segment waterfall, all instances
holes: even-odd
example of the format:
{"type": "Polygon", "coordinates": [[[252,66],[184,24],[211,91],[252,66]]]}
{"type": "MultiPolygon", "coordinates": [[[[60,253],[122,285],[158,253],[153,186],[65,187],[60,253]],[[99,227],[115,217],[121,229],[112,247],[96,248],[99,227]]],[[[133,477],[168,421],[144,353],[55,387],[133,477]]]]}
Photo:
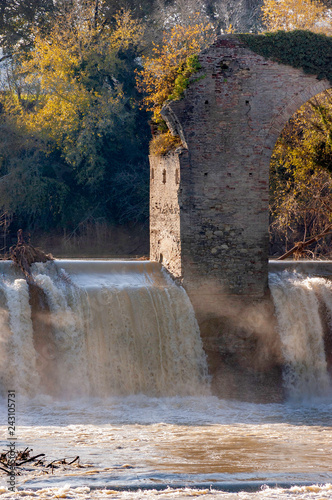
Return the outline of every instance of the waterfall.
{"type": "Polygon", "coordinates": [[[41,392],[60,397],[125,395],[141,393],[155,396],[192,395],[206,392],[208,387],[207,365],[198,327],[192,306],[184,289],[173,282],[157,263],[128,261],[57,261],[44,264],[34,264],[33,275],[47,302],[47,314],[32,315],[28,286],[10,262],[1,262],[2,278],[0,288],[1,311],[0,348],[0,387],[3,391],[13,389],[30,396],[41,392]]]}
{"type": "MultiPolygon", "coordinates": [[[[0,395],[10,388],[30,397],[42,392],[60,398],[88,396],[110,396],[137,394],[141,393],[152,396],[195,395],[209,391],[207,363],[193,309],[186,292],[171,279],[158,263],[146,261],[111,261],[66,260],[33,265],[33,275],[38,288],[27,284],[19,270],[9,261],[0,261],[0,395]]],[[[328,372],[324,343],[332,328],[332,282],[322,277],[309,277],[289,269],[281,272],[273,268],[270,274],[270,288],[275,307],[284,361],[284,387],[292,399],[327,395],[331,390],[331,379],[328,372]]]]}
{"type": "Polygon", "coordinates": [[[284,360],[284,366],[283,375],[285,388],[290,398],[299,399],[326,396],[331,390],[331,381],[328,371],[324,343],[325,330],[331,331],[332,321],[332,284],[329,280],[322,277],[312,277],[285,270],[277,273],[269,273],[269,284],[275,307],[284,360]]]}

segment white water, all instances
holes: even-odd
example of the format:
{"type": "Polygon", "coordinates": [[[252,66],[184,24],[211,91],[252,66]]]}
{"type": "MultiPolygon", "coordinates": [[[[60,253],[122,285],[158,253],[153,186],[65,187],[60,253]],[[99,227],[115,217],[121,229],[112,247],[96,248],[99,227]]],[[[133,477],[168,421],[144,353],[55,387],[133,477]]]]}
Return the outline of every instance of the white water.
{"type": "MultiPolygon", "coordinates": [[[[5,477],[0,475],[0,498],[71,498],[77,500],[83,498],[179,498],[266,499],[319,499],[332,497],[332,406],[326,362],[322,346],[323,333],[331,313],[331,287],[329,281],[318,278],[299,278],[295,273],[271,276],[271,287],[278,313],[279,327],[287,368],[283,378],[291,398],[283,404],[254,404],[216,399],[208,394],[205,358],[192,308],[184,291],[169,280],[157,264],[146,262],[108,262],[60,261],[53,265],[37,265],[34,271],[35,278],[47,295],[52,317],[52,343],[33,347],[31,314],[26,284],[8,263],[4,263],[0,293],[1,313],[0,369],[3,394],[7,388],[22,392],[17,399],[17,449],[33,448],[33,454],[46,453],[49,460],[79,455],[86,468],[36,474],[34,470],[16,478],[21,491],[14,494],[7,492],[5,477]],[[129,488],[146,488],[142,491],[129,492],[129,488]]],[[[5,448],[7,441],[7,401],[3,400],[0,411],[0,447],[5,448]]]]}
{"type": "MultiPolygon", "coordinates": [[[[332,498],[332,489],[326,485],[332,482],[332,444],[331,403],[295,406],[288,403],[263,405],[221,400],[211,396],[159,398],[138,395],[106,398],[86,398],[73,401],[57,401],[48,396],[17,400],[17,449],[33,448],[33,454],[46,453],[48,464],[51,460],[80,456],[81,463],[91,465],[82,469],[56,469],[51,473],[28,471],[16,479],[25,498],[30,498],[29,490],[38,490],[38,498],[130,498],[178,498],[204,495],[208,498],[332,498]],[[320,488],[289,491],[286,486],[303,484],[325,484],[320,488]],[[148,490],[142,493],[123,491],[130,488],[148,490]],[[167,492],[149,491],[168,487],[173,488],[167,492]],[[239,493],[250,488],[256,493],[239,493]],[[218,488],[234,493],[217,492],[218,488]],[[261,485],[268,485],[270,489],[260,489],[261,485]]],[[[6,429],[4,424],[0,429],[3,449],[6,442],[6,429]]],[[[0,475],[0,490],[6,486],[6,478],[0,475]]],[[[0,414],[1,422],[6,420],[5,404],[0,414]]],[[[4,493],[3,498],[21,498],[21,494],[11,497],[4,493]]]]}
{"type": "MultiPolygon", "coordinates": [[[[21,394],[32,396],[43,392],[62,397],[126,395],[140,393],[163,396],[199,394],[207,391],[207,366],[198,327],[191,304],[183,288],[174,284],[157,263],[143,262],[59,261],[34,265],[33,274],[36,282],[46,294],[50,312],[46,320],[50,322],[52,343],[34,347],[33,330],[27,283],[22,280],[9,262],[2,262],[4,272],[1,285],[3,308],[9,312],[2,315],[1,334],[1,357],[4,361],[1,367],[1,376],[4,390],[16,387],[21,394]]],[[[41,329],[47,327],[41,318],[41,329]]]]}
{"type": "Polygon", "coordinates": [[[320,277],[309,277],[293,272],[285,271],[281,273],[270,273],[270,288],[274,301],[285,366],[283,374],[285,388],[291,398],[299,399],[331,395],[331,379],[327,369],[327,364],[324,343],[324,327],[328,327],[330,334],[332,334],[332,283],[327,279],[320,277]]]}

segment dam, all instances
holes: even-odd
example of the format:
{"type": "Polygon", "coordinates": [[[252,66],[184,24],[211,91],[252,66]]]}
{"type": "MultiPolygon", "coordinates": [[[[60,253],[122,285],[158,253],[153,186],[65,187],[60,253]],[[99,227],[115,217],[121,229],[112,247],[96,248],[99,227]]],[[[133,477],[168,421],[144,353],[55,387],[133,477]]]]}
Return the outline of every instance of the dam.
{"type": "MultiPolygon", "coordinates": [[[[275,141],[290,115],[306,100],[331,86],[329,81],[255,54],[235,36],[224,35],[199,56],[202,74],[188,88],[183,100],[166,104],[162,112],[170,130],[181,138],[182,147],[165,157],[151,157],[150,223],[151,261],[91,260],[60,260],[32,265],[33,285],[8,261],[0,261],[0,391],[1,445],[7,446],[7,392],[16,392],[17,449],[32,449],[37,454],[47,454],[47,462],[61,465],[37,472],[35,464],[17,476],[17,497],[32,498],[191,498],[198,495],[203,499],[293,499],[332,498],[331,420],[332,400],[332,262],[268,263],[268,164],[275,141]],[[70,468],[69,464],[78,456],[81,462],[70,468]]],[[[4,500],[12,498],[5,488],[6,471],[0,473],[0,492],[4,500]]]]}
{"type": "MultiPolygon", "coordinates": [[[[1,261],[1,387],[3,395],[13,384],[23,395],[33,396],[37,393],[44,393],[59,398],[144,394],[154,397],[186,396],[210,393],[213,367],[209,366],[192,305],[183,287],[176,283],[159,263],[147,261],[61,260],[53,262],[33,264],[34,281],[43,292],[37,306],[21,273],[10,261],[1,261]]],[[[250,358],[247,369],[240,372],[244,387],[249,368],[256,373],[256,383],[278,365],[282,373],[269,388],[269,377],[265,381],[264,388],[272,390],[278,384],[284,387],[287,397],[303,398],[327,394],[330,389],[331,348],[332,288],[331,280],[332,263],[293,263],[270,262],[270,287],[274,305],[273,326],[258,323],[264,319],[259,311],[247,310],[247,321],[256,321],[251,338],[236,337],[237,346],[224,334],[225,345],[220,345],[220,355],[224,362],[212,384],[212,392],[223,397],[222,389],[225,384],[236,384],[226,377],[232,374],[233,349],[250,358]]],[[[249,392],[247,399],[254,397],[249,392]]]]}
{"type": "MultiPolygon", "coordinates": [[[[38,472],[34,463],[18,474],[16,498],[163,498],[190,498],[198,495],[203,499],[332,498],[331,409],[332,335],[332,263],[267,263],[268,165],[273,145],[287,119],[305,100],[330,87],[330,81],[272,61],[251,51],[235,36],[220,37],[212,47],[200,55],[201,75],[188,89],[184,100],[167,104],[162,112],[170,130],[181,137],[183,147],[164,158],[151,158],[151,261],[61,260],[32,266],[33,285],[8,261],[0,261],[0,437],[2,447],[8,446],[8,392],[16,394],[15,418],[17,450],[32,449],[39,456],[47,454],[46,468],[38,472]],[[76,455],[81,462],[70,468],[76,455]]],[[[6,489],[6,469],[0,471],[0,494],[4,500],[12,498],[6,489]]]]}
{"type": "MultiPolygon", "coordinates": [[[[248,386],[242,371],[243,397],[239,399],[227,361],[222,374],[213,382],[193,308],[184,289],[172,280],[159,263],[146,261],[60,260],[33,266],[33,277],[43,293],[33,300],[22,274],[9,261],[1,262],[0,421],[6,423],[7,389],[17,392],[17,449],[31,448],[35,454],[48,452],[49,461],[79,455],[83,467],[65,471],[54,469],[51,474],[36,474],[32,469],[17,477],[18,493],[29,499],[47,493],[49,499],[67,495],[77,500],[87,495],[91,498],[103,498],[102,491],[117,498],[141,498],[142,492],[149,498],[188,498],[199,493],[202,498],[236,499],[239,491],[245,491],[248,499],[266,498],[269,493],[281,499],[310,499],[314,483],[317,494],[328,494],[331,480],[331,367],[330,346],[332,302],[330,275],[332,263],[315,264],[297,264],[295,272],[291,263],[270,263],[270,286],[276,313],[275,338],[267,334],[268,341],[259,355],[270,358],[272,349],[280,365],[283,397],[275,398],[275,383],[264,387],[264,404],[256,401],[252,386],[248,386]],[[228,387],[227,398],[217,391],[216,382],[228,387]]],[[[4,499],[11,498],[5,491],[6,474],[0,473],[0,488],[4,499]]],[[[6,446],[6,424],[0,426],[1,445],[6,446]]]]}
{"type": "MultiPolygon", "coordinates": [[[[243,398],[238,400],[231,371],[224,366],[224,377],[216,380],[228,387],[228,397],[223,399],[212,380],[193,308],[184,289],[172,280],[159,263],[146,261],[60,260],[33,266],[33,277],[43,293],[37,309],[22,275],[9,261],[1,262],[1,332],[0,353],[1,423],[6,421],[6,390],[15,390],[17,394],[17,449],[33,448],[33,453],[49,453],[49,461],[78,454],[85,467],[64,472],[56,469],[49,476],[28,472],[16,478],[18,487],[25,499],[46,493],[50,499],[65,495],[78,500],[85,494],[97,499],[103,487],[124,499],[130,490],[133,499],[143,491],[150,498],[183,498],[199,493],[204,498],[237,498],[237,491],[247,491],[248,498],[265,498],[269,492],[282,499],[295,498],[288,488],[298,484],[297,498],[310,499],[312,484],[319,483],[317,494],[329,494],[328,485],[331,481],[331,383],[330,342],[332,301],[330,276],[332,263],[295,265],[286,263],[270,263],[270,286],[276,312],[275,338],[269,337],[261,356],[271,356],[267,349],[276,350],[283,376],[277,381],[282,386],[283,398],[275,398],[274,384],[264,386],[264,404],[255,401],[252,386],[248,386],[242,371],[243,398]]],[[[0,425],[2,446],[6,444],[6,425],[0,425]]],[[[6,476],[0,473],[0,487],[5,484],[6,476]]]]}
{"type": "Polygon", "coordinates": [[[127,261],[78,261],[54,261],[48,264],[34,264],[34,280],[46,295],[48,310],[46,314],[42,307],[32,321],[28,284],[19,277],[20,272],[8,261],[2,263],[4,280],[1,286],[2,311],[7,310],[2,316],[2,379],[7,387],[13,384],[29,397],[38,392],[44,392],[62,397],[98,395],[102,396],[144,393],[151,396],[158,395],[168,396],[186,394],[199,394],[207,383],[207,366],[197,323],[191,304],[183,288],[176,286],[158,263],[127,261]],[[45,336],[47,321],[51,330],[45,336]]]}

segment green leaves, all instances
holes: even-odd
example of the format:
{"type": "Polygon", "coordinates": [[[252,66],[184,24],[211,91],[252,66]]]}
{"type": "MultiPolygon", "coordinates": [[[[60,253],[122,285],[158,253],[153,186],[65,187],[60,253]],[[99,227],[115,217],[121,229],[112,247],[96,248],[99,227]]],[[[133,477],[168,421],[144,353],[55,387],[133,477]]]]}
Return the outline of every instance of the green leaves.
{"type": "Polygon", "coordinates": [[[197,55],[190,55],[186,60],[184,64],[180,66],[177,71],[179,75],[175,79],[173,92],[168,96],[168,100],[178,100],[182,98],[184,94],[185,89],[189,86],[190,76],[196,72],[201,68],[197,55]]]}
{"type": "MultiPolygon", "coordinates": [[[[89,4],[87,11],[79,11],[81,18],[77,19],[77,12],[69,10],[67,16],[56,17],[47,34],[37,31],[28,57],[17,61],[16,69],[20,79],[13,77],[13,82],[2,96],[4,117],[10,127],[13,141],[8,151],[4,151],[5,158],[3,176],[0,180],[0,196],[3,188],[2,206],[24,219],[26,224],[32,221],[44,229],[51,226],[74,227],[91,213],[96,217],[103,217],[112,222],[123,222],[125,218],[118,207],[125,203],[127,207],[127,217],[133,217],[130,205],[137,205],[137,197],[132,190],[120,190],[117,199],[109,194],[116,192],[121,180],[120,172],[145,167],[147,175],[140,175],[138,182],[142,184],[142,193],[148,184],[148,166],[147,162],[149,130],[145,113],[139,110],[135,85],[134,70],[143,32],[141,26],[126,12],[116,15],[111,26],[96,27],[90,15],[92,11],[89,4]]],[[[143,212],[136,210],[136,215],[143,212]]]]}
{"type": "Polygon", "coordinates": [[[332,83],[332,37],[322,34],[318,34],[310,31],[296,30],[287,32],[283,31],[279,31],[256,35],[248,34],[241,34],[237,35],[242,42],[254,52],[268,58],[280,63],[303,69],[305,73],[317,75],[319,79],[327,78],[332,83]]]}

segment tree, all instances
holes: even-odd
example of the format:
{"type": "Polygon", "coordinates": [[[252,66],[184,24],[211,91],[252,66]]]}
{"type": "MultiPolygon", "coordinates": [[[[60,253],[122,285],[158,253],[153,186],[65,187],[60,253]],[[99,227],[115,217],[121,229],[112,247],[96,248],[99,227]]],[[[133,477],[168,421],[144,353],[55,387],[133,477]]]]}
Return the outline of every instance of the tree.
{"type": "Polygon", "coordinates": [[[0,190],[1,208],[7,212],[12,222],[12,229],[18,229],[16,222],[32,229],[51,227],[62,222],[66,215],[66,208],[70,202],[73,207],[73,199],[68,182],[64,182],[63,176],[66,175],[67,167],[57,154],[49,154],[45,144],[38,138],[29,132],[24,125],[17,120],[13,110],[9,113],[7,107],[11,105],[6,101],[6,97],[2,96],[2,108],[0,124],[0,190]]]}
{"type": "MultiPolygon", "coordinates": [[[[200,68],[197,55],[200,51],[211,43],[214,37],[214,31],[211,24],[197,23],[194,22],[190,25],[177,25],[164,32],[162,44],[153,46],[153,56],[142,56],[143,70],[138,72],[137,77],[137,82],[139,87],[144,94],[144,103],[148,111],[152,112],[153,128],[160,134],[166,134],[165,137],[171,148],[173,143],[170,135],[167,131],[167,127],[161,116],[161,109],[167,99],[180,99],[189,82],[189,77],[200,68]]],[[[163,144],[159,137],[159,147],[163,148],[163,144]]],[[[158,151],[153,150],[153,153],[158,153],[158,151]]]]}
{"type": "Polygon", "coordinates": [[[271,161],[270,190],[272,223],[271,228],[273,242],[280,240],[287,246],[292,245],[297,241],[303,241],[312,236],[321,233],[332,221],[332,91],[326,91],[321,95],[317,96],[301,107],[285,128],[275,147],[271,161]]]}
{"type": "Polygon", "coordinates": [[[76,10],[85,11],[87,7],[93,8],[95,17],[101,20],[104,25],[111,26],[114,24],[116,14],[122,9],[131,12],[134,19],[143,19],[147,20],[152,14],[155,8],[156,0],[140,0],[140,2],[133,0],[28,0],[21,1],[17,0],[1,0],[0,5],[0,44],[7,53],[20,49],[28,50],[33,47],[34,35],[34,31],[37,29],[47,33],[52,26],[53,20],[62,13],[76,10]]]}
{"type": "Polygon", "coordinates": [[[70,30],[61,22],[54,27],[47,38],[37,34],[29,59],[20,65],[27,84],[40,88],[33,102],[28,96],[30,107],[21,97],[22,117],[29,130],[36,133],[40,130],[60,148],[66,161],[76,169],[81,182],[87,182],[92,185],[100,182],[103,178],[107,161],[104,150],[106,137],[115,144],[119,143],[118,134],[127,134],[126,129],[132,119],[129,98],[124,93],[120,79],[126,63],[124,58],[138,42],[142,35],[141,27],[131,19],[127,12],[117,16],[116,28],[108,32],[94,27],[82,17],[82,21],[70,30]]]}
{"type": "Polygon", "coordinates": [[[23,1],[11,0],[2,0],[0,4],[0,44],[6,55],[10,55],[15,50],[29,50],[33,45],[33,31],[36,29],[45,30],[49,25],[56,10],[56,2],[53,0],[27,0],[23,1]]]}
{"type": "MultiPolygon", "coordinates": [[[[297,241],[303,241],[307,238],[322,232],[332,222],[332,205],[331,201],[332,187],[332,151],[331,147],[332,103],[329,92],[311,100],[298,110],[285,128],[276,144],[271,160],[270,191],[271,224],[270,228],[271,240],[274,246],[279,245],[279,252],[284,253],[284,246],[292,245],[297,241]]],[[[264,0],[262,8],[262,20],[269,31],[309,30],[317,33],[332,34],[331,19],[325,5],[317,0],[264,0]]]]}
{"type": "Polygon", "coordinates": [[[326,8],[319,0],[264,0],[262,8],[262,19],[264,24],[268,31],[275,31],[280,30],[289,31],[297,29],[308,30],[320,33],[331,34],[331,19],[328,15],[326,8]]]}
{"type": "MultiPolygon", "coordinates": [[[[146,117],[135,102],[136,96],[134,70],[137,66],[137,56],[143,33],[141,25],[126,12],[118,13],[111,27],[106,25],[96,10],[97,2],[87,2],[83,10],[81,2],[76,2],[76,8],[63,9],[47,34],[35,30],[34,45],[27,56],[16,57],[16,77],[21,84],[8,86],[3,98],[3,110],[21,139],[25,136],[31,139],[26,146],[30,156],[33,151],[46,159],[44,168],[37,167],[39,181],[44,185],[52,181],[54,190],[53,199],[61,198],[61,203],[53,214],[58,223],[72,227],[90,214],[102,216],[113,222],[123,218],[120,207],[123,200],[116,198],[115,184],[121,182],[120,171],[135,168],[144,172],[137,181],[146,186],[148,181],[147,150],[148,128],[145,124],[146,117]],[[59,164],[61,173],[58,185],[54,181],[57,177],[59,164]]],[[[29,197],[20,197],[21,201],[32,206],[31,198],[34,190],[34,178],[29,175],[28,161],[23,152],[25,147],[19,146],[18,151],[19,162],[8,157],[7,165],[8,181],[15,182],[18,171],[25,171],[25,187],[29,192],[29,197]]],[[[126,191],[126,205],[137,204],[137,195],[126,191]]],[[[40,196],[40,210],[46,210],[46,201],[40,196]]],[[[128,217],[133,215],[127,209],[128,217]]]]}

